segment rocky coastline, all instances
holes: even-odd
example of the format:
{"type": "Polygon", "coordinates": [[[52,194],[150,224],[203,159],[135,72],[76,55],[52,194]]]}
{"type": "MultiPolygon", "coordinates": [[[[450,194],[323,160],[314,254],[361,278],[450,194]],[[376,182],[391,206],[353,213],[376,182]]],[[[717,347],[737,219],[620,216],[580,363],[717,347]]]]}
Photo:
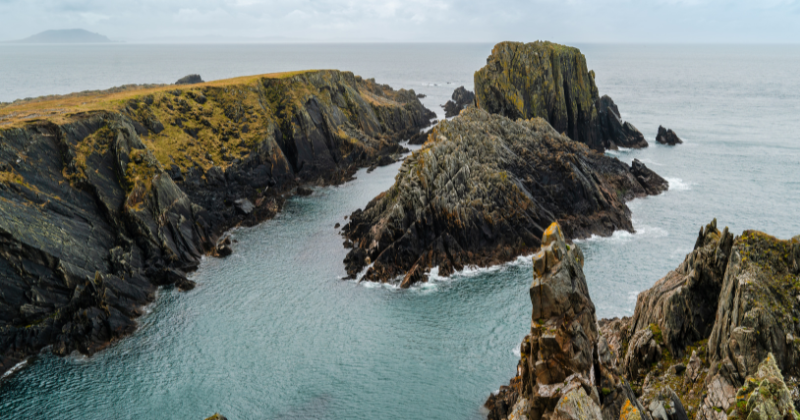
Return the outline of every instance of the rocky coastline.
{"type": "Polygon", "coordinates": [[[348,275],[354,277],[367,268],[360,280],[387,282],[398,280],[402,288],[426,280],[429,270],[437,266],[440,274],[448,275],[468,265],[487,266],[505,262],[538,249],[542,232],[553,221],[560,221],[568,238],[584,238],[595,234],[607,236],[619,229],[633,231],[629,210],[624,202],[637,197],[659,194],[669,188],[666,181],[637,161],[631,167],[615,158],[598,153],[556,131],[542,118],[515,121],[474,107],[463,110],[458,117],[437,124],[423,147],[405,160],[392,187],[371,201],[364,210],[354,211],[343,231],[351,249],[345,260],[348,275]]]}
{"type": "Polygon", "coordinates": [[[534,273],[530,293],[533,308],[531,333],[524,339],[516,377],[486,402],[490,420],[511,419],[658,419],[662,420],[799,419],[795,408],[800,401],[800,382],[798,378],[798,316],[800,312],[800,236],[782,241],[758,231],[746,231],[736,238],[725,229],[718,231],[716,220],[700,230],[695,247],[681,265],[638,296],[635,314],[630,318],[597,321],[581,267],[583,258],[579,246],[567,244],[557,223],[544,232],[541,251],[533,257],[534,273]]]}
{"type": "Polygon", "coordinates": [[[349,180],[356,169],[395,159],[404,150],[398,143],[421,131],[435,114],[424,108],[413,91],[397,90],[346,72],[322,70],[255,76],[179,87],[164,86],[32,100],[0,108],[0,297],[0,373],[46,348],[60,356],[76,351],[89,355],[133,331],[143,306],[153,300],[158,286],[174,284],[185,291],[195,286],[184,274],[196,268],[202,255],[231,251],[219,236],[235,225],[256,223],[277,214],[288,195],[305,192],[301,186],[335,184],[349,180]]]}

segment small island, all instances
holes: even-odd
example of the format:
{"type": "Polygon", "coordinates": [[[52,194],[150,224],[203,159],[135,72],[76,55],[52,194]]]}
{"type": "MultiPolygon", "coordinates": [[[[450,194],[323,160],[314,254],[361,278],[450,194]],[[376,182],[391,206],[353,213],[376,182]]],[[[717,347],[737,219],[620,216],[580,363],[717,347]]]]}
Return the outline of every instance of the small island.
{"type": "Polygon", "coordinates": [[[13,43],[51,44],[79,44],[102,43],[113,43],[108,37],[82,29],[64,29],[62,30],[47,30],[20,40],[7,41],[13,43]]]}

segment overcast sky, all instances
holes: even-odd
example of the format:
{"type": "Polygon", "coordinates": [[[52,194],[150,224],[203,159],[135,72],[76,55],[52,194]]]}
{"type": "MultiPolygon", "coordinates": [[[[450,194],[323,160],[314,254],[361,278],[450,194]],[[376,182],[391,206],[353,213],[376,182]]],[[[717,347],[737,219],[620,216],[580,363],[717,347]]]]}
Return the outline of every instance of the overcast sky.
{"type": "Polygon", "coordinates": [[[494,42],[504,40],[530,41],[542,38],[559,42],[672,43],[800,43],[800,0],[534,0],[530,1],[510,0],[499,2],[480,0],[149,0],[127,1],[105,0],[0,0],[0,40],[20,39],[47,29],[83,28],[126,42],[191,39],[224,41],[293,40],[311,42],[453,42],[494,42]]]}

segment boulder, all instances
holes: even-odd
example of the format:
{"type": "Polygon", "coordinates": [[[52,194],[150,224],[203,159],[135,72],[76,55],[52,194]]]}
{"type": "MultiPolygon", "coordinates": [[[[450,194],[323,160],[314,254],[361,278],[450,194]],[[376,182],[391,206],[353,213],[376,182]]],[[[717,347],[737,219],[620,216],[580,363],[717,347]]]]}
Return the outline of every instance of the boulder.
{"type": "Polygon", "coordinates": [[[204,83],[200,75],[196,74],[190,74],[179,79],[174,83],[177,85],[182,85],[195,84],[204,83]]]}
{"type": "Polygon", "coordinates": [[[676,135],[674,131],[670,129],[666,129],[662,126],[659,126],[657,135],[656,140],[658,143],[672,146],[683,143],[681,139],[676,135]]]}
{"type": "Polygon", "coordinates": [[[784,381],[783,375],[777,365],[774,356],[770,353],[759,366],[755,374],[747,378],[743,386],[736,393],[736,406],[741,418],[748,420],[765,420],[769,419],[798,420],[800,416],[796,410],[792,400],[792,396],[784,381]]]}
{"type": "MultiPolygon", "coordinates": [[[[415,266],[426,272],[437,266],[441,275],[449,275],[467,265],[487,266],[505,262],[538,249],[544,228],[558,220],[568,238],[583,238],[595,234],[608,236],[618,229],[633,230],[625,200],[661,191],[657,186],[667,183],[640,164],[638,178],[629,166],[612,157],[597,153],[557,132],[544,120],[537,118],[525,121],[516,121],[472,107],[463,110],[458,117],[439,123],[433,130],[424,146],[405,159],[393,186],[370,202],[365,209],[354,211],[342,232],[354,245],[344,262],[351,278],[364,269],[366,255],[374,262],[361,279],[384,282],[403,277],[415,266]]],[[[415,281],[425,281],[425,274],[412,276],[415,281]]]]}
{"type": "Polygon", "coordinates": [[[475,104],[475,94],[467,89],[463,86],[459,86],[453,93],[451,99],[444,105],[441,106],[445,111],[445,117],[450,118],[459,114],[464,109],[475,104]]]}
{"type": "Polygon", "coordinates": [[[668,190],[669,184],[667,181],[648,168],[640,161],[638,159],[634,159],[631,166],[631,172],[637,180],[646,190],[649,195],[657,195],[668,190]]]}
{"type": "Polygon", "coordinates": [[[598,118],[600,123],[604,145],[605,149],[617,149],[618,147],[631,148],[647,148],[648,144],[643,134],[630,123],[622,120],[617,106],[609,96],[603,95],[597,102],[598,118]]]}

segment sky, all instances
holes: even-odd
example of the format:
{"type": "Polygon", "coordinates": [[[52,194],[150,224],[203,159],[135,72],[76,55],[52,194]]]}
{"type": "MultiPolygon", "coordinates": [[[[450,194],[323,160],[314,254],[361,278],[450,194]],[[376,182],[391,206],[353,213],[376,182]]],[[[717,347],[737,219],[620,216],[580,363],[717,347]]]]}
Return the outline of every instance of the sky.
{"type": "Polygon", "coordinates": [[[106,0],[0,0],[0,40],[21,39],[44,30],[80,28],[103,34],[116,41],[133,42],[480,42],[552,40],[559,42],[592,43],[800,43],[800,0],[528,0],[491,1],[487,0],[148,0],[128,1],[106,0]]]}

